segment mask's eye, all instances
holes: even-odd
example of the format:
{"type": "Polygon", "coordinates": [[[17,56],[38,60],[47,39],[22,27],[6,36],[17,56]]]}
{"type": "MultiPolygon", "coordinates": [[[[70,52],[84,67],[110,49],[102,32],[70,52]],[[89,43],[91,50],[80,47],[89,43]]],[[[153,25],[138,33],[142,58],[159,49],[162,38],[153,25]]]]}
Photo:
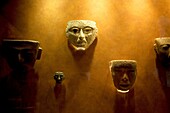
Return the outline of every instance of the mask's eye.
{"type": "Polygon", "coordinates": [[[74,27],[69,30],[75,34],[79,33],[79,28],[75,27],[74,27]]]}
{"type": "Polygon", "coordinates": [[[60,78],[63,78],[63,75],[60,75],[60,78]]]}
{"type": "Polygon", "coordinates": [[[130,73],[134,73],[136,71],[132,69],[127,71],[130,73]]]}
{"type": "Polygon", "coordinates": [[[169,46],[167,45],[163,45],[161,46],[162,50],[168,50],[169,48],[169,46]]]}
{"type": "Polygon", "coordinates": [[[114,69],[114,72],[120,73],[123,72],[121,69],[114,69]]]}
{"type": "Polygon", "coordinates": [[[89,27],[85,27],[83,30],[83,32],[87,34],[92,32],[93,30],[93,28],[89,27]]]}
{"type": "Polygon", "coordinates": [[[24,49],[20,51],[22,52],[21,53],[23,57],[26,61],[26,62],[30,62],[35,60],[36,52],[36,50],[32,49],[24,49]]]}

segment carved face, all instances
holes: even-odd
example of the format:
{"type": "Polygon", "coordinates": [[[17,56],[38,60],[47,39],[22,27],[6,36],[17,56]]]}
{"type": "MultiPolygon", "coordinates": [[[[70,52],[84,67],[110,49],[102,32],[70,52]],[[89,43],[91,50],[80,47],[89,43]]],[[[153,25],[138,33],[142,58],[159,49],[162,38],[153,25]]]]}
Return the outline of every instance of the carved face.
{"type": "Polygon", "coordinates": [[[64,80],[65,76],[64,78],[64,73],[62,72],[56,72],[54,76],[54,78],[56,81],[56,83],[60,83],[64,80]]]}
{"type": "Polygon", "coordinates": [[[164,37],[162,38],[156,38],[155,41],[154,48],[158,58],[162,63],[166,65],[170,65],[170,37],[168,38],[169,37],[164,37]]]}
{"type": "Polygon", "coordinates": [[[97,30],[96,23],[94,21],[86,20],[71,20],[73,21],[69,21],[66,29],[66,35],[68,39],[69,44],[74,48],[74,49],[79,51],[80,50],[84,51],[85,50],[91,45],[96,38],[97,37],[97,33],[98,29],[97,30]]]}
{"type": "Polygon", "coordinates": [[[36,60],[36,59],[40,59],[42,49],[39,47],[39,43],[38,41],[26,40],[16,40],[10,39],[6,39],[4,40],[3,41],[3,46],[5,55],[10,66],[15,69],[15,68],[27,66],[31,66],[31,68],[34,64],[36,60]]]}
{"type": "Polygon", "coordinates": [[[118,91],[126,92],[126,91],[128,92],[133,85],[135,81],[136,77],[136,61],[132,60],[114,60],[110,61],[110,67],[111,71],[114,84],[118,91]]]}

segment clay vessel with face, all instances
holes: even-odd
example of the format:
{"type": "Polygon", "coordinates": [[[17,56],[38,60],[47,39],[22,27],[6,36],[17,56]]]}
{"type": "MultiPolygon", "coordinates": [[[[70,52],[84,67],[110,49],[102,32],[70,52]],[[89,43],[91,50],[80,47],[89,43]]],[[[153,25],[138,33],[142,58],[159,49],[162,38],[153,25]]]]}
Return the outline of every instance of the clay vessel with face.
{"type": "Polygon", "coordinates": [[[6,57],[8,63],[11,68],[14,69],[22,68],[33,67],[36,60],[39,59],[40,59],[42,50],[39,46],[40,46],[39,42],[38,41],[28,40],[24,40],[8,39],[4,39],[3,42],[3,50],[6,57]]]}
{"type": "Polygon", "coordinates": [[[155,41],[154,47],[157,57],[163,65],[168,66],[170,65],[170,37],[163,37],[161,38],[156,38],[155,41]]]}
{"type": "Polygon", "coordinates": [[[64,73],[62,72],[55,72],[54,79],[57,81],[55,82],[59,84],[62,83],[62,82],[65,78],[64,73]]]}
{"type": "Polygon", "coordinates": [[[136,77],[136,61],[134,60],[114,60],[110,61],[110,70],[112,75],[113,81],[114,84],[117,89],[118,92],[122,92],[125,93],[129,91],[132,87],[134,84],[136,77]]]}
{"type": "Polygon", "coordinates": [[[96,26],[96,22],[89,20],[72,20],[67,23],[66,34],[66,35],[68,39],[69,44],[77,51],[83,51],[85,50],[93,43],[97,36],[97,32],[98,30],[96,26]]]}

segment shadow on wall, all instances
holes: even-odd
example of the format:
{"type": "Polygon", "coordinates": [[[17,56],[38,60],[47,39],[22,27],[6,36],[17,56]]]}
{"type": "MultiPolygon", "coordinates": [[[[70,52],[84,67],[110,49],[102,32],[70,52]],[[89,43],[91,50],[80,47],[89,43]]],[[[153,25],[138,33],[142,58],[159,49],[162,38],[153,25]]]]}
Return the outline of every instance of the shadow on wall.
{"type": "Polygon", "coordinates": [[[64,107],[65,109],[65,105],[66,101],[65,103],[66,92],[66,88],[64,84],[56,84],[54,88],[54,92],[56,101],[58,105],[58,107],[59,113],[63,113],[64,107]]]}
{"type": "Polygon", "coordinates": [[[116,92],[116,96],[115,105],[114,109],[115,113],[135,113],[135,102],[134,93],[134,89],[129,92],[127,93],[122,93],[116,92]]]}
{"type": "Polygon", "coordinates": [[[78,67],[82,67],[82,66],[84,67],[80,69],[82,73],[83,72],[89,72],[90,66],[93,59],[93,57],[96,45],[97,45],[97,38],[96,38],[91,46],[85,51],[73,51],[75,50],[71,47],[69,43],[68,42],[68,46],[72,54],[74,59],[77,66],[78,67]]]}
{"type": "Polygon", "coordinates": [[[10,0],[1,0],[0,3],[0,10],[7,4],[8,4],[10,0]]]}
{"type": "MultiPolygon", "coordinates": [[[[168,66],[163,65],[157,57],[156,60],[155,59],[157,69],[160,82],[161,82],[162,88],[165,94],[167,101],[168,106],[169,106],[170,106],[170,67],[168,66]]],[[[168,107],[169,111],[170,109],[169,107],[168,107]]]]}
{"type": "Polygon", "coordinates": [[[50,87],[47,93],[45,101],[46,105],[45,111],[43,112],[50,112],[48,111],[59,113],[63,113],[65,108],[66,102],[66,87],[64,82],[59,83],[55,81],[55,84],[54,81],[55,80],[51,81],[50,82],[50,87]]]}

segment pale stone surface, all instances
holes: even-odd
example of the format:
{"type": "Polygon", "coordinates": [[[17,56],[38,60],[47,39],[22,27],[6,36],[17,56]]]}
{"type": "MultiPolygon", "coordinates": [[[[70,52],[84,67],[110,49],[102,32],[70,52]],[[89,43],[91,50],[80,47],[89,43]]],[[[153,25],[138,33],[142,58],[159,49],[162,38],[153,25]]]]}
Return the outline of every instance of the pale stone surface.
{"type": "Polygon", "coordinates": [[[71,20],[73,21],[69,21],[67,25],[66,31],[66,35],[68,39],[69,44],[76,50],[81,50],[83,51],[87,49],[94,41],[96,39],[98,30],[96,26],[96,22],[89,20],[71,20]]]}

